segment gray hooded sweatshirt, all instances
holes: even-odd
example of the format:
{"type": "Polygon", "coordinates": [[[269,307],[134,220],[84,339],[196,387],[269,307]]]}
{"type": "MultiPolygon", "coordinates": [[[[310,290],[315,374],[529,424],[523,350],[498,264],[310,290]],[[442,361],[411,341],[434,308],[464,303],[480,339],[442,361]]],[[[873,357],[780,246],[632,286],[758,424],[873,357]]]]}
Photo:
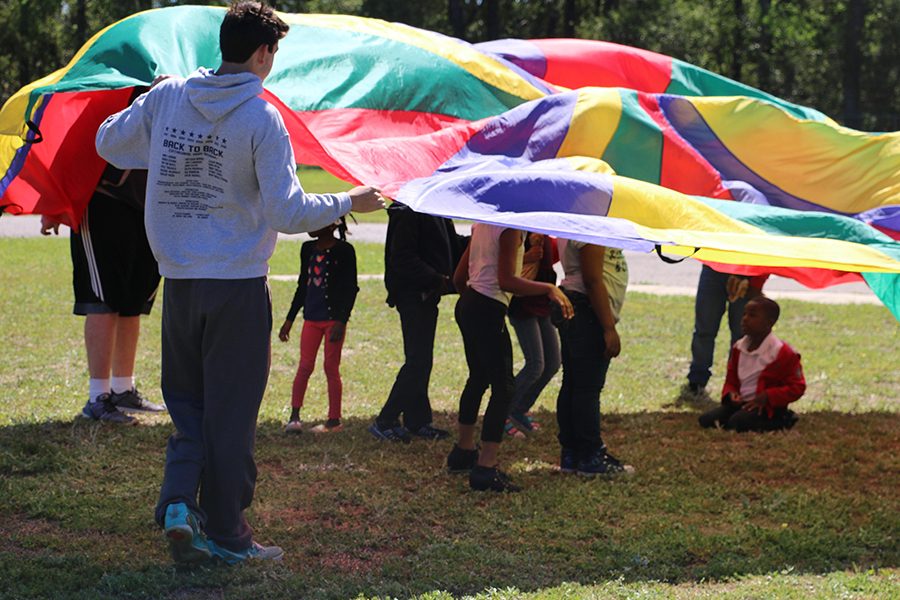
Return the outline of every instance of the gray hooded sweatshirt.
{"type": "Polygon", "coordinates": [[[203,67],[186,79],[174,78],[163,81],[124,110],[108,118],[97,131],[96,145],[99,155],[119,169],[149,169],[145,218],[148,240],[164,277],[176,279],[243,279],[266,276],[279,231],[287,233],[314,231],[332,223],[351,210],[349,194],[305,194],[296,176],[294,155],[283,119],[274,107],[260,97],[263,82],[251,73],[217,75],[203,67]]]}

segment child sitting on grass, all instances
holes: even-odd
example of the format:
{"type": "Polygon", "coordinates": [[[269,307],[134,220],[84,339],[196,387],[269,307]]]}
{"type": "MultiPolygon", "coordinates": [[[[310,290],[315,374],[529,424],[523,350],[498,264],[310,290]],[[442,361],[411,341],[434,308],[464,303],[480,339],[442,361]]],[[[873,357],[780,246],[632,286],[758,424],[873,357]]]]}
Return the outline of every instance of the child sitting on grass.
{"type": "Polygon", "coordinates": [[[739,432],[791,429],[799,418],[787,406],[801,397],[806,387],[799,354],[771,332],[779,317],[780,307],[775,301],[764,296],[759,296],[747,302],[741,322],[741,330],[744,336],[734,344],[730,354],[720,406],[702,415],[699,419],[700,425],[705,428],[716,426],[739,432]]]}
{"type": "Polygon", "coordinates": [[[278,334],[281,342],[287,342],[295,317],[302,306],[304,320],[300,341],[300,359],[292,390],[291,415],[286,428],[287,432],[299,433],[302,429],[299,414],[321,342],[324,336],[324,369],[326,374],[329,403],[328,420],[324,423],[312,428],[313,433],[336,432],[342,429],[341,416],[342,384],[339,368],[346,327],[358,292],[356,256],[352,245],[346,242],[346,224],[343,216],[340,221],[309,234],[316,239],[304,243],[301,248],[300,273],[297,288],[288,315],[278,334]],[[335,228],[339,230],[340,240],[334,237],[335,228]]]}

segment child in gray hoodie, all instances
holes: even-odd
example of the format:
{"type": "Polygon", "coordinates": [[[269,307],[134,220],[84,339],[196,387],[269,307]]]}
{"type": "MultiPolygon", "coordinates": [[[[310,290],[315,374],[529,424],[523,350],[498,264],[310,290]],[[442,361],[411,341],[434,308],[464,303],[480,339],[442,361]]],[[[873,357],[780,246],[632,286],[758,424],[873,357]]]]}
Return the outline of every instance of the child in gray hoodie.
{"type": "Polygon", "coordinates": [[[321,229],[350,211],[368,212],[383,207],[383,198],[371,187],[358,187],[347,193],[321,195],[305,194],[297,178],[288,132],[277,110],[260,97],[263,81],[271,70],[279,42],[289,28],[270,8],[257,2],[238,2],[227,11],[220,30],[221,66],[215,72],[202,68],[186,78],[165,78],[124,110],[110,117],[99,129],[96,140],[98,154],[120,169],[149,169],[145,218],[149,242],[165,279],[162,325],[162,392],[177,432],[170,438],[156,519],[164,529],[175,561],[195,562],[214,557],[232,564],[250,558],[281,558],[281,548],[257,544],[243,513],[252,501],[257,475],[253,455],[257,415],[268,378],[272,316],[266,276],[278,231],[292,233],[321,229]]]}

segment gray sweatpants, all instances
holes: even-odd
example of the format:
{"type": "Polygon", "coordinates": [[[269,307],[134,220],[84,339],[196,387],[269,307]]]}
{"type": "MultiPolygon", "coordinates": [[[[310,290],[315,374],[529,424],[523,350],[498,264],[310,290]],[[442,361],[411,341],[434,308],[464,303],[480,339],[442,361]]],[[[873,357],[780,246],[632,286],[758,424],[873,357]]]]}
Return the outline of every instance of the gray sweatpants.
{"type": "Polygon", "coordinates": [[[183,502],[199,516],[209,538],[229,550],[240,551],[250,547],[253,533],[242,512],[252,503],[257,473],[253,456],[257,416],[266,385],[270,365],[271,303],[266,277],[253,279],[227,280],[200,279],[165,280],[163,301],[161,386],[164,399],[176,430],[168,442],[164,475],[155,519],[163,527],[166,507],[172,503],[183,502]]]}

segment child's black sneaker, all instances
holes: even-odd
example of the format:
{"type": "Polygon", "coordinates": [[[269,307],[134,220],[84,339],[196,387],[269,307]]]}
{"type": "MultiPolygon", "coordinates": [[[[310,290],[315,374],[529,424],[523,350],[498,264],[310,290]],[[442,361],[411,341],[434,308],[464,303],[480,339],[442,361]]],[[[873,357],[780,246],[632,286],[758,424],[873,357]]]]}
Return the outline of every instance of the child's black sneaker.
{"type": "Polygon", "coordinates": [[[426,424],[416,430],[409,432],[412,436],[428,440],[438,441],[446,439],[450,435],[448,431],[434,427],[432,424],[426,424]]]}
{"type": "Polygon", "coordinates": [[[369,426],[368,431],[377,439],[381,441],[400,442],[407,444],[411,443],[412,437],[407,429],[398,423],[391,425],[386,425],[380,424],[377,420],[369,426]]]}
{"type": "Polygon", "coordinates": [[[623,474],[629,474],[634,472],[634,467],[630,465],[624,465],[617,459],[604,450],[599,450],[594,452],[587,458],[578,463],[577,471],[579,475],[590,477],[601,475],[609,476],[623,474]]]}
{"type": "Polygon", "coordinates": [[[559,469],[560,473],[572,473],[576,472],[578,465],[578,454],[577,449],[561,447],[559,469]]]}
{"type": "Polygon", "coordinates": [[[496,467],[485,467],[476,465],[470,470],[469,479],[470,488],[476,491],[489,491],[513,493],[521,491],[521,488],[512,483],[508,475],[501,471],[496,467]]]}
{"type": "Polygon", "coordinates": [[[448,472],[453,473],[468,473],[476,464],[479,453],[477,449],[465,450],[455,444],[447,458],[447,464],[448,472]]]}

